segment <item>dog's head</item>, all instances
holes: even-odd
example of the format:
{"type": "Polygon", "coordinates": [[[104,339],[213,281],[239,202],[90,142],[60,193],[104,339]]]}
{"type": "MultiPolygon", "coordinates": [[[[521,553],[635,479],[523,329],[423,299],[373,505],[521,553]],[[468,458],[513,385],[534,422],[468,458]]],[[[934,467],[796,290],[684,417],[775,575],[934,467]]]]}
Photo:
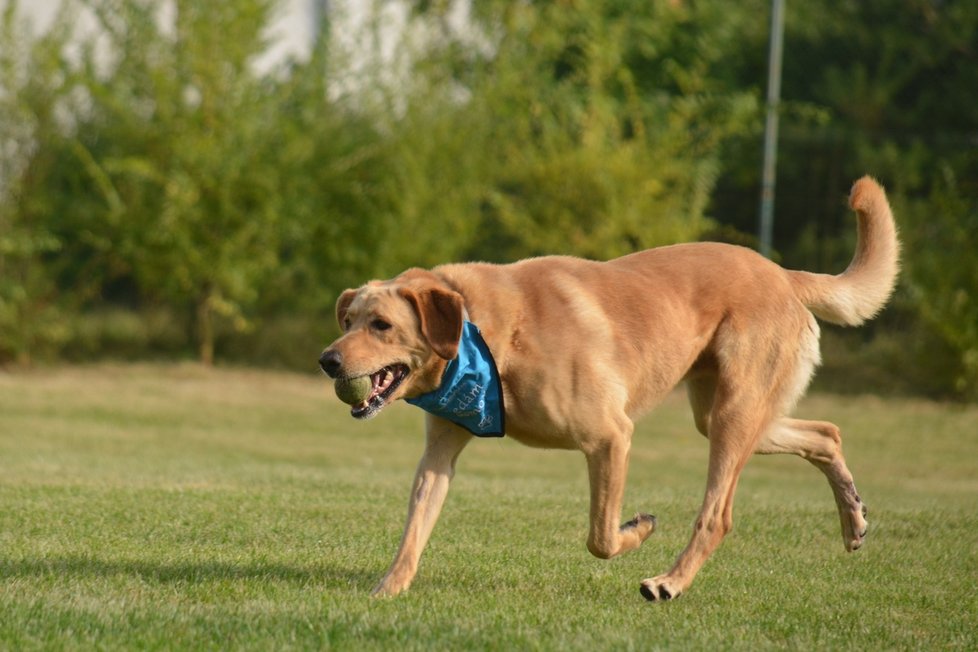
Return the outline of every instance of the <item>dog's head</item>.
{"type": "Polygon", "coordinates": [[[344,291],[337,300],[336,317],[344,334],[323,351],[319,361],[324,372],[333,379],[370,375],[372,387],[369,397],[351,409],[352,416],[361,419],[373,417],[388,404],[400,398],[411,398],[435,390],[448,361],[456,357],[463,324],[463,298],[433,274],[423,270],[409,270],[392,280],[371,282],[359,288],[344,291]]]}

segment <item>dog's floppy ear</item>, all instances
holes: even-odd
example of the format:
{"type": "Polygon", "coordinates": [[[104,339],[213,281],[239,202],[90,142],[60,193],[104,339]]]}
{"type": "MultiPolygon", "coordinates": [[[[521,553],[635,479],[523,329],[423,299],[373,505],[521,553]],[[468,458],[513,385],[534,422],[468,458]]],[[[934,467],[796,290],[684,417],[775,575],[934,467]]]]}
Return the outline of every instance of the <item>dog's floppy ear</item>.
{"type": "Polygon", "coordinates": [[[348,311],[351,304],[357,293],[357,290],[353,289],[348,289],[341,293],[336,302],[336,318],[341,329],[345,331],[346,329],[345,323],[348,311]]]}
{"type": "Polygon", "coordinates": [[[410,303],[418,316],[422,333],[435,353],[444,360],[451,360],[457,357],[463,322],[463,299],[457,292],[436,288],[432,288],[418,291],[408,288],[401,288],[398,293],[410,303]]]}

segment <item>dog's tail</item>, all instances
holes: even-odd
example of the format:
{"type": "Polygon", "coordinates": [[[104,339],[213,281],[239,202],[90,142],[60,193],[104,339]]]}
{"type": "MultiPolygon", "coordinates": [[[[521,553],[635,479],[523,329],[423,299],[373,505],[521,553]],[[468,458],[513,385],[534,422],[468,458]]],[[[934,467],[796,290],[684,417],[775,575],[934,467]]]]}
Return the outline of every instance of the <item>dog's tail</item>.
{"type": "Polygon", "coordinates": [[[892,293],[899,269],[900,246],[891,210],[884,189],[874,180],[867,176],[860,179],[853,185],[848,204],[857,213],[858,237],[855,254],[848,268],[839,275],[820,274],[801,271],[790,271],[789,276],[797,296],[817,317],[836,324],[855,326],[876,315],[884,306],[892,293]]]}

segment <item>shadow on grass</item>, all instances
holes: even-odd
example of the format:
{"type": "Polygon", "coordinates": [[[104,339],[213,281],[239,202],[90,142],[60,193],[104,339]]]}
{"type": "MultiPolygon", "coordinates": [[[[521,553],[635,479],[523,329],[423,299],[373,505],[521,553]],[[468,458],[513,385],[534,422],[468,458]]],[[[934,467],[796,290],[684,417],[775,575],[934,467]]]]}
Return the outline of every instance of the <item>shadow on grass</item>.
{"type": "Polygon", "coordinates": [[[293,565],[261,561],[237,563],[220,561],[180,562],[159,562],[144,560],[106,560],[81,554],[35,559],[0,559],[0,580],[19,577],[97,577],[128,576],[159,583],[183,583],[190,584],[232,580],[250,581],[263,580],[301,585],[319,585],[325,588],[348,588],[358,591],[368,591],[378,579],[377,570],[341,568],[327,564],[293,565]]]}

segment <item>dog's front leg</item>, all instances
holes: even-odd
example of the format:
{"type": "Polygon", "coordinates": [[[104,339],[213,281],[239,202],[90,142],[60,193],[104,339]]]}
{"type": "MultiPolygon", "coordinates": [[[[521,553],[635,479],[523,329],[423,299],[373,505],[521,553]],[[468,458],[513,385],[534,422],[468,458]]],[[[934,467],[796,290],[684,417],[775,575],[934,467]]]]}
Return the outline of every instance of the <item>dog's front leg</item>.
{"type": "Polygon", "coordinates": [[[407,589],[416,573],[419,559],[442,508],[455,467],[458,456],[472,437],[467,431],[441,418],[426,415],[426,446],[417,470],[409,502],[408,516],[400,546],[390,568],[373,592],[374,596],[393,596],[407,589]]]}
{"type": "Polygon", "coordinates": [[[608,559],[638,547],[653,533],[656,523],[655,517],[641,512],[631,520],[618,526],[627,473],[631,429],[622,434],[585,450],[588,466],[591,496],[590,513],[590,528],[587,543],[588,550],[599,558],[608,559]]]}

